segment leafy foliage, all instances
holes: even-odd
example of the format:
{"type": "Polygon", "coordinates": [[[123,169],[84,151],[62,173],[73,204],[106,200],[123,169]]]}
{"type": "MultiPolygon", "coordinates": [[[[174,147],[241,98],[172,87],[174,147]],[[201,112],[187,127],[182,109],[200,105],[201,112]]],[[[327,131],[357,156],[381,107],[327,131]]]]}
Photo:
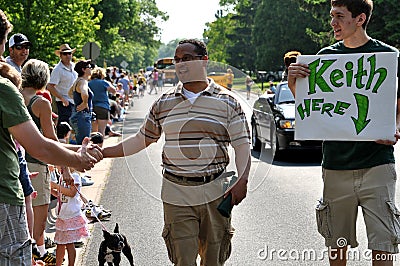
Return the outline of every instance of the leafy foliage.
{"type": "Polygon", "coordinates": [[[180,39],[176,39],[171,41],[167,44],[162,44],[158,51],[158,58],[171,57],[173,57],[175,53],[175,50],[177,46],[180,39]]]}
{"type": "Polygon", "coordinates": [[[99,65],[103,65],[103,61],[109,65],[118,65],[124,60],[129,63],[129,69],[134,70],[144,66],[153,64],[153,60],[157,55],[157,50],[160,44],[155,38],[160,30],[155,23],[157,19],[166,20],[167,16],[157,8],[155,0],[115,0],[111,1],[101,0],[20,0],[12,1],[0,0],[0,5],[14,25],[13,33],[20,32],[26,34],[33,45],[29,57],[41,59],[51,64],[57,63],[59,59],[53,52],[63,43],[67,43],[78,51],[73,56],[78,59],[82,57],[81,48],[89,41],[98,43],[101,47],[100,57],[95,61],[99,65]]]}
{"type": "Polygon", "coordinates": [[[104,14],[103,18],[100,23],[100,30],[96,33],[97,37],[101,42],[103,51],[98,61],[104,61],[109,65],[114,65],[118,66],[124,60],[129,64],[128,69],[132,70],[136,70],[144,66],[153,65],[154,60],[157,56],[157,52],[160,42],[154,38],[160,31],[156,24],[156,19],[166,20],[167,16],[163,12],[159,11],[154,0],[119,0],[117,1],[103,1],[95,6],[96,12],[104,14]]]}
{"type": "Polygon", "coordinates": [[[101,12],[95,15],[92,5],[97,4],[100,0],[49,1],[43,0],[22,0],[8,1],[0,0],[0,5],[14,26],[13,33],[21,32],[27,35],[33,46],[30,52],[30,57],[40,59],[52,64],[56,63],[60,59],[53,53],[62,43],[68,43],[72,47],[77,47],[76,57],[81,57],[81,49],[87,41],[95,41],[95,31],[99,29],[99,23],[102,16],[101,12]]]}
{"type": "Polygon", "coordinates": [[[306,54],[315,53],[318,47],[307,34],[307,26],[312,27],[320,27],[316,20],[300,9],[299,5],[293,0],[280,1],[268,0],[263,0],[258,8],[256,15],[254,30],[257,34],[254,34],[254,42],[257,53],[255,64],[259,70],[274,70],[283,69],[283,57],[286,52],[292,50],[297,50],[306,54]]]}

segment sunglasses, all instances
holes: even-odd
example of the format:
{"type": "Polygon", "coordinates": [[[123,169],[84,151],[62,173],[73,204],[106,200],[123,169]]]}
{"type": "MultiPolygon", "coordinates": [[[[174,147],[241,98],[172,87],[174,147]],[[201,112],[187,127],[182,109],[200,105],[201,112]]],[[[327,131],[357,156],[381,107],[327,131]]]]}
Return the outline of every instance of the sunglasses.
{"type": "Polygon", "coordinates": [[[28,45],[16,45],[13,47],[17,50],[21,50],[24,49],[29,50],[30,48],[30,46],[28,45]]]}
{"type": "Polygon", "coordinates": [[[65,55],[72,55],[72,52],[63,52],[60,54],[65,55]]]}
{"type": "Polygon", "coordinates": [[[204,56],[205,55],[197,55],[186,54],[182,57],[183,58],[175,57],[174,58],[172,61],[173,64],[176,64],[180,62],[186,62],[191,61],[196,59],[194,58],[200,58],[204,56]]]}

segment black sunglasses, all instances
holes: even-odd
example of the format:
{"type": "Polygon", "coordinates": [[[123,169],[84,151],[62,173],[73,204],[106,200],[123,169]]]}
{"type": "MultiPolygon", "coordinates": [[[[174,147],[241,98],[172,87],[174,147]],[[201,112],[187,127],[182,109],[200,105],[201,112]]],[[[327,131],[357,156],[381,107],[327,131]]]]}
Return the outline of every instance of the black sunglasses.
{"type": "Polygon", "coordinates": [[[60,54],[65,55],[72,55],[72,52],[63,52],[60,54]]]}
{"type": "Polygon", "coordinates": [[[30,45],[16,45],[13,47],[17,50],[20,50],[24,49],[29,50],[30,49],[30,45]]]}

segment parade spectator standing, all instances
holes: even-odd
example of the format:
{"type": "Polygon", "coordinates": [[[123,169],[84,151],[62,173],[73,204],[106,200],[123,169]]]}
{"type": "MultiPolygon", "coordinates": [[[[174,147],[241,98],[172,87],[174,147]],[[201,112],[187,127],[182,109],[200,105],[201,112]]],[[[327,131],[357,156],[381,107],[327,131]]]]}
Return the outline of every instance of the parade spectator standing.
{"type": "Polygon", "coordinates": [[[10,56],[6,57],[6,62],[12,66],[20,73],[21,73],[23,63],[26,61],[29,55],[30,48],[32,45],[31,43],[26,36],[20,33],[11,36],[9,40],[9,52],[10,56]]]}
{"type": "MultiPolygon", "coordinates": [[[[0,154],[0,176],[2,176],[2,181],[0,187],[0,233],[1,237],[0,246],[0,250],[8,252],[0,252],[0,265],[30,265],[32,262],[32,252],[25,214],[24,201],[23,193],[18,179],[20,170],[16,150],[11,135],[32,155],[41,160],[49,163],[58,164],[65,164],[81,170],[92,168],[97,159],[86,153],[86,141],[81,152],[77,153],[67,149],[55,142],[42,136],[32,121],[30,116],[24,104],[23,98],[14,84],[7,79],[0,77],[0,87],[2,92],[0,95],[0,111],[2,115],[0,122],[0,146],[2,151],[0,154]]],[[[12,30],[12,25],[8,20],[4,12],[0,9],[0,56],[4,53],[8,33],[12,30]]],[[[96,158],[101,159],[100,155],[96,158]]]]}
{"type": "Polygon", "coordinates": [[[150,72],[148,81],[150,88],[149,94],[151,94],[153,91],[153,89],[156,93],[157,95],[157,81],[155,79],[157,78],[158,81],[158,72],[156,68],[155,68],[150,72]]]}
{"type": "Polygon", "coordinates": [[[232,70],[229,68],[228,67],[227,72],[225,75],[227,87],[230,91],[231,90],[233,86],[234,75],[232,70]]]}
{"type": "Polygon", "coordinates": [[[247,74],[245,82],[246,86],[247,100],[251,99],[250,98],[250,96],[251,88],[254,83],[250,76],[248,75],[247,74]]]}
{"type": "Polygon", "coordinates": [[[144,73],[143,69],[140,69],[139,71],[138,78],[139,94],[139,96],[143,97],[144,95],[144,91],[145,93],[147,81],[145,76],[144,73]]]}
{"type": "Polygon", "coordinates": [[[288,69],[291,63],[295,63],[297,61],[297,57],[302,54],[298,51],[289,51],[284,55],[284,59],[285,69],[283,73],[282,74],[282,81],[287,81],[288,71],[288,69]]]}
{"type": "Polygon", "coordinates": [[[157,91],[159,88],[159,81],[160,77],[159,72],[157,69],[158,68],[154,68],[153,72],[152,76],[153,74],[153,84],[155,88],[156,93],[157,95],[157,91]]]}
{"type": "Polygon", "coordinates": [[[61,122],[69,122],[74,106],[74,101],[68,94],[69,90],[74,82],[77,78],[77,74],[74,70],[74,64],[72,61],[72,56],[76,49],[77,48],[71,49],[68,44],[62,44],[59,49],[55,51],[55,54],[60,57],[60,61],[55,67],[51,73],[50,81],[47,86],[47,91],[48,89],[55,98],[56,96],[56,102],[58,114],[58,124],[61,122]]]}
{"type": "Polygon", "coordinates": [[[122,105],[124,109],[125,107],[125,105],[128,104],[129,106],[129,95],[131,83],[127,74],[125,73],[127,72],[122,72],[118,80],[118,84],[122,84],[123,94],[122,105]]]}
{"type": "MultiPolygon", "coordinates": [[[[49,79],[50,75],[49,69],[46,63],[35,59],[30,59],[24,66],[22,70],[22,92],[28,111],[37,127],[42,133],[46,137],[55,141],[58,141],[55,131],[52,119],[52,114],[51,105],[49,101],[43,97],[35,94],[45,87],[49,79]]],[[[33,237],[37,243],[37,247],[40,253],[40,259],[47,263],[54,263],[56,258],[45,250],[45,238],[44,234],[46,223],[49,203],[51,194],[49,185],[50,179],[47,163],[41,161],[32,156],[30,153],[26,153],[26,159],[28,163],[28,168],[40,174],[36,178],[32,179],[32,184],[37,192],[37,197],[32,201],[34,216],[33,237]]]]}
{"type": "MultiPolygon", "coordinates": [[[[93,97],[92,101],[93,105],[93,111],[96,115],[96,120],[92,124],[92,132],[100,132],[105,137],[105,131],[107,123],[110,118],[110,103],[108,93],[115,94],[117,89],[108,82],[104,80],[105,74],[104,70],[101,68],[95,68],[92,72],[91,79],[88,84],[89,88],[93,91],[93,97]]],[[[99,144],[100,146],[103,144],[99,144]]]]}
{"type": "MultiPolygon", "coordinates": [[[[27,163],[24,156],[25,152],[19,143],[15,140],[14,140],[18,157],[20,170],[19,177],[20,182],[22,186],[23,194],[24,192],[26,217],[30,238],[33,239],[33,223],[34,225],[33,217],[32,198],[36,197],[37,193],[34,189],[30,180],[31,177],[35,177],[38,173],[31,174],[28,169],[27,163]]],[[[6,63],[1,61],[0,64],[0,76],[9,79],[19,90],[21,87],[22,80],[20,73],[13,67],[6,63]]],[[[35,263],[40,263],[40,261],[35,261],[33,258],[32,264],[35,265],[35,263]]],[[[32,245],[34,250],[36,247],[36,243],[33,241],[32,245]]]]}
{"type": "Polygon", "coordinates": [[[88,81],[91,75],[91,70],[93,67],[90,60],[81,60],[75,65],[74,70],[78,73],[78,77],[71,87],[68,93],[69,97],[73,99],[75,103],[72,114],[70,118],[70,124],[75,132],[75,136],[77,144],[80,145],[85,137],[89,137],[92,129],[91,125],[92,121],[92,103],[93,93],[88,85],[88,81]]]}
{"type": "MultiPolygon", "coordinates": [[[[395,205],[396,174],[394,152],[394,145],[400,136],[399,130],[400,122],[400,100],[398,91],[397,101],[396,132],[393,132],[396,141],[387,140],[367,141],[323,141],[323,160],[322,165],[324,186],[323,191],[323,196],[316,208],[318,224],[318,230],[325,239],[325,243],[330,249],[330,265],[346,265],[348,245],[353,248],[358,246],[356,235],[356,224],[358,207],[362,207],[368,240],[368,249],[372,250],[371,265],[393,265],[393,253],[398,253],[398,245],[400,241],[400,234],[398,230],[399,218],[398,211],[395,205]]],[[[372,0],[331,0],[331,25],[335,38],[338,42],[321,50],[317,54],[339,54],[395,52],[399,54],[397,49],[377,40],[370,38],[367,34],[366,29],[372,13],[373,5],[372,0]]],[[[307,64],[293,63],[289,66],[288,77],[288,84],[294,95],[296,91],[296,80],[310,76],[310,70],[307,64]]],[[[396,73],[399,80],[400,75],[396,73]]]]}
{"type": "Polygon", "coordinates": [[[164,132],[166,141],[162,151],[163,179],[162,197],[164,210],[164,226],[163,235],[171,262],[179,266],[195,265],[199,253],[202,265],[223,265],[230,255],[233,231],[230,218],[224,217],[218,212],[217,207],[223,200],[223,183],[227,181],[224,173],[229,162],[228,143],[234,147],[238,181],[229,192],[232,197],[231,206],[239,204],[245,197],[247,192],[247,182],[250,165],[250,137],[246,118],[240,104],[231,92],[214,83],[212,79],[207,79],[206,65],[208,58],[207,49],[204,43],[193,39],[179,41],[175,53],[176,71],[181,82],[176,87],[166,92],[152,105],[146,119],[138,133],[125,139],[116,145],[104,148],[103,153],[104,157],[120,157],[135,154],[158,140],[164,132]],[[218,191],[215,197],[206,197],[213,191],[218,191]]]}
{"type": "MultiPolygon", "coordinates": [[[[82,185],[81,178],[79,174],[75,172],[71,175],[74,181],[73,184],[67,185],[63,181],[55,182],[51,182],[51,188],[60,200],[58,200],[57,208],[59,211],[57,214],[57,219],[55,225],[56,230],[55,237],[55,241],[57,245],[56,252],[56,264],[61,266],[64,260],[65,250],[67,250],[68,256],[68,265],[71,266],[75,265],[76,255],[75,242],[78,242],[90,235],[87,227],[88,221],[83,213],[81,209],[83,202],[81,198],[80,192],[82,185]]],[[[67,170],[63,175],[70,174],[67,170]]]]}
{"type": "MultiPolygon", "coordinates": [[[[29,55],[29,50],[31,46],[31,43],[24,34],[19,33],[11,36],[9,40],[9,52],[10,56],[6,57],[6,62],[15,69],[18,73],[18,81],[14,81],[9,77],[11,73],[8,72],[7,76],[2,73],[1,76],[9,78],[14,84],[19,89],[21,85],[21,79],[20,75],[22,68],[21,68],[23,64],[27,59],[29,55]]],[[[19,159],[20,165],[20,179],[23,186],[25,199],[26,212],[29,231],[31,236],[33,237],[33,215],[32,202],[31,195],[33,191],[33,188],[30,180],[28,167],[24,156],[25,152],[23,148],[16,141],[16,147],[19,159]]]]}

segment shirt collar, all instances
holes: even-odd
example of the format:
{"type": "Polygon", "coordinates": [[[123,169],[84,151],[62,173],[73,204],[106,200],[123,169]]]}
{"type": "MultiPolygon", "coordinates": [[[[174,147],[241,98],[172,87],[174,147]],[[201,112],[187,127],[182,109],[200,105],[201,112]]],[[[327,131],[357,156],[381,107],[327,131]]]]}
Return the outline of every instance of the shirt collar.
{"type": "MultiPolygon", "coordinates": [[[[203,90],[201,94],[213,95],[211,94],[213,94],[215,90],[217,85],[216,84],[213,79],[209,78],[207,78],[209,82],[208,87],[204,90],[203,90]]],[[[181,82],[180,81],[176,87],[175,92],[175,94],[176,96],[183,95],[183,83],[181,82]]]]}

